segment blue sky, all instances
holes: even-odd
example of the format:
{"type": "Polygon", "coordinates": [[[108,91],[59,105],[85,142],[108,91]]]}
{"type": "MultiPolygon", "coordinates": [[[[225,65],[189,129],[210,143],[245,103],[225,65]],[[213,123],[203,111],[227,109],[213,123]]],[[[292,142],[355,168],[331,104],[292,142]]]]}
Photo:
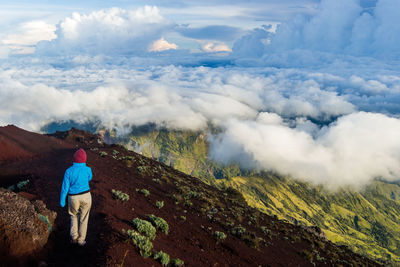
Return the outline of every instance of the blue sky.
{"type": "MultiPolygon", "coordinates": [[[[156,1],[120,1],[34,1],[0,1],[0,35],[4,40],[9,33],[19,32],[25,34],[21,28],[25,23],[39,20],[52,25],[56,25],[75,12],[82,14],[89,14],[94,11],[116,7],[128,10],[150,5],[158,7],[162,16],[172,23],[189,28],[195,28],[194,32],[190,33],[186,30],[165,32],[166,37],[176,42],[181,47],[193,49],[199,47],[195,33],[199,33],[199,40],[216,40],[216,36],[227,34],[222,26],[227,26],[225,30],[235,31],[236,34],[221,39],[231,47],[235,38],[247,31],[265,24],[276,24],[286,20],[295,14],[303,13],[307,14],[315,11],[316,5],[316,0],[254,1],[200,1],[156,1]],[[202,32],[202,27],[217,26],[221,28],[205,28],[202,32]],[[210,36],[206,37],[208,31],[210,36]]],[[[38,41],[41,35],[38,31],[38,41]]]]}

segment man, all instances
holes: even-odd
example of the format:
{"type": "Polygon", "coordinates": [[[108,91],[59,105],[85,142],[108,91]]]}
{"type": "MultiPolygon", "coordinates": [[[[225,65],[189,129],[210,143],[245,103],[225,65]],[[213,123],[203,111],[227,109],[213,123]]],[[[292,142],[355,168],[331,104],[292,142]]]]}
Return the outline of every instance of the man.
{"type": "Polygon", "coordinates": [[[61,191],[60,202],[61,207],[65,206],[66,197],[68,196],[68,210],[71,220],[70,237],[71,235],[71,243],[83,246],[86,244],[86,237],[89,214],[92,202],[89,185],[89,182],[92,178],[92,172],[90,167],[86,166],[86,160],[87,158],[86,153],[83,149],[79,149],[74,154],[73,158],[74,160],[73,165],[66,170],[64,177],[61,191]]]}

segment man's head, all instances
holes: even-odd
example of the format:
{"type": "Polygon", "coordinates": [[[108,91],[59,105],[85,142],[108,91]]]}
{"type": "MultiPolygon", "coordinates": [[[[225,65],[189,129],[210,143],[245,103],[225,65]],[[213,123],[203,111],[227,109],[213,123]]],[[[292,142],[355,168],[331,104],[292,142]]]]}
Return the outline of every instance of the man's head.
{"type": "Polygon", "coordinates": [[[87,159],[87,156],[85,151],[83,151],[85,150],[81,148],[75,152],[73,158],[75,163],[85,163],[87,159]]]}

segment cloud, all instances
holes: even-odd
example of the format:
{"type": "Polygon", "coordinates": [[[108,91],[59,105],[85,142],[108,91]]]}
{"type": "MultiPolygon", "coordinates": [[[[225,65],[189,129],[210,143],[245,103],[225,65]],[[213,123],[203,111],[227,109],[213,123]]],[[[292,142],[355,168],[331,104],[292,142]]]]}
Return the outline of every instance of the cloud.
{"type": "Polygon", "coordinates": [[[85,54],[94,55],[98,54],[115,55],[135,55],[146,53],[150,44],[161,38],[163,34],[171,28],[172,24],[163,17],[157,7],[150,6],[146,6],[138,9],[129,10],[114,8],[96,11],[87,14],[73,13],[71,17],[66,18],[57,25],[57,39],[50,42],[41,42],[38,47],[38,53],[42,55],[54,55],[85,54]]]}
{"type": "Polygon", "coordinates": [[[206,52],[230,52],[232,51],[227,45],[223,43],[207,42],[203,44],[202,45],[202,50],[206,52]]]}
{"type": "Polygon", "coordinates": [[[35,52],[35,45],[40,41],[51,41],[57,37],[55,33],[56,29],[55,25],[49,24],[44,21],[36,20],[37,21],[32,21],[22,24],[16,32],[9,34],[2,39],[2,43],[10,49],[12,53],[19,54],[30,54],[35,52]]]}
{"type": "Polygon", "coordinates": [[[297,15],[278,26],[275,35],[262,28],[255,29],[238,40],[233,47],[233,51],[238,59],[245,58],[261,58],[257,64],[273,64],[281,66],[309,66],[334,63],[338,58],[348,62],[354,60],[354,56],[372,57],[379,59],[400,59],[400,53],[396,44],[400,43],[400,27],[397,22],[397,11],[400,7],[400,2],[395,0],[380,0],[376,2],[376,6],[370,3],[360,4],[359,0],[322,0],[317,11],[311,15],[297,15]]]}
{"type": "Polygon", "coordinates": [[[174,50],[178,49],[178,47],[176,44],[172,43],[170,43],[163,38],[160,38],[152,43],[149,48],[148,51],[151,52],[159,52],[173,49],[174,50]]]}
{"type": "MultiPolygon", "coordinates": [[[[201,46],[203,50],[195,52],[183,49],[176,36],[182,28],[164,18],[157,7],[146,7],[130,10],[115,8],[96,11],[87,14],[75,13],[57,24],[56,39],[39,42],[36,53],[31,55],[15,56],[0,60],[0,125],[12,123],[30,130],[38,131],[49,123],[73,120],[79,123],[98,122],[104,127],[116,129],[120,133],[127,133],[132,125],[152,123],[172,129],[205,130],[210,123],[222,129],[221,134],[211,139],[212,157],[223,162],[239,161],[244,167],[272,170],[303,180],[332,187],[350,185],[355,187],[364,185],[376,176],[391,180],[399,179],[400,149],[394,134],[399,132],[400,104],[400,71],[398,67],[398,51],[394,48],[398,35],[397,26],[390,27],[396,20],[390,9],[397,7],[396,1],[380,0],[375,3],[369,2],[323,0],[318,9],[300,14],[281,24],[276,30],[271,26],[261,26],[242,35],[236,28],[210,26],[193,28],[186,27],[187,40],[201,46]],[[232,49],[232,53],[228,53],[232,38],[238,38],[232,49]],[[166,53],[156,53],[148,51],[162,51],[168,49],[166,53]]],[[[9,55],[9,47],[4,47],[3,56],[9,55]]]]}
{"type": "MultiPolygon", "coordinates": [[[[322,184],[332,189],[336,189],[341,186],[346,185],[359,189],[371,182],[374,178],[381,177],[392,181],[400,179],[400,142],[397,136],[400,129],[400,120],[379,114],[360,112],[341,117],[331,125],[320,128],[315,137],[306,132],[289,127],[276,118],[272,118],[267,121],[263,120],[255,121],[239,121],[235,120],[227,122],[225,131],[212,139],[211,154],[212,158],[226,163],[239,162],[245,167],[251,166],[260,169],[273,171],[316,184],[322,184]]],[[[260,115],[270,117],[276,117],[276,115],[260,115]]]]}

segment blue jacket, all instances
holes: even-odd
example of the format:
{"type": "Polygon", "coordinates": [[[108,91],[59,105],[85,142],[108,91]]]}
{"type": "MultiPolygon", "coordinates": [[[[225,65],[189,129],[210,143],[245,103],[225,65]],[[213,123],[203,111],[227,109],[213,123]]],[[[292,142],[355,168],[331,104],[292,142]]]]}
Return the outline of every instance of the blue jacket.
{"type": "Polygon", "coordinates": [[[90,190],[89,186],[89,182],[92,178],[92,172],[90,167],[86,166],[86,163],[73,163],[73,165],[66,170],[64,177],[61,191],[60,202],[61,207],[65,207],[66,196],[69,194],[78,194],[90,190]]]}

